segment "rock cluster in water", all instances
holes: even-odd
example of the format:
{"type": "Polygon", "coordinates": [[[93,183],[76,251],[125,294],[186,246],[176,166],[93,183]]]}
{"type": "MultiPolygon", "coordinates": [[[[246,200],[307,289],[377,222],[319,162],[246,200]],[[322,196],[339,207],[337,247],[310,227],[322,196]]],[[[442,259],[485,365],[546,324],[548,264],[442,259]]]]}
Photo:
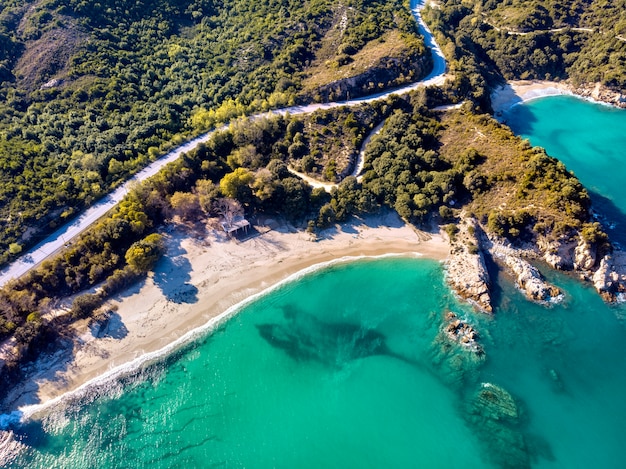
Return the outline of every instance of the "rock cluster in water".
{"type": "Polygon", "coordinates": [[[447,312],[445,316],[446,324],[443,331],[450,340],[460,345],[464,348],[473,352],[480,356],[484,354],[483,348],[478,342],[478,333],[472,326],[458,318],[456,314],[452,312],[447,312]]]}

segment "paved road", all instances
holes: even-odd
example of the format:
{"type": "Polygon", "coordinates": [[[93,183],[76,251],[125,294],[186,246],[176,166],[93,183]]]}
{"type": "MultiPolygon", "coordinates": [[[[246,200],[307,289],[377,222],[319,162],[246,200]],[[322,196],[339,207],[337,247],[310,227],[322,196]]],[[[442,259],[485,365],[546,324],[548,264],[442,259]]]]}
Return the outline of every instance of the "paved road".
{"type": "MultiPolygon", "coordinates": [[[[211,131],[196,138],[173,150],[138,173],[123,185],[96,203],[73,221],[60,228],[0,272],[0,286],[4,285],[12,279],[20,277],[52,255],[102,217],[112,208],[120,202],[127,193],[132,184],[142,181],[154,175],[165,165],[179,158],[182,154],[195,148],[199,143],[208,141],[215,131],[211,131]]],[[[445,79],[446,61],[440,48],[436,43],[432,34],[423,21],[419,13],[427,0],[411,0],[411,10],[417,22],[419,31],[424,37],[425,44],[432,52],[434,65],[431,73],[421,81],[395,89],[364,97],[346,101],[290,107],[253,116],[255,118],[274,115],[297,114],[311,113],[320,109],[328,109],[336,107],[352,106],[384,99],[393,94],[404,94],[421,87],[432,85],[442,85],[445,79]]]]}

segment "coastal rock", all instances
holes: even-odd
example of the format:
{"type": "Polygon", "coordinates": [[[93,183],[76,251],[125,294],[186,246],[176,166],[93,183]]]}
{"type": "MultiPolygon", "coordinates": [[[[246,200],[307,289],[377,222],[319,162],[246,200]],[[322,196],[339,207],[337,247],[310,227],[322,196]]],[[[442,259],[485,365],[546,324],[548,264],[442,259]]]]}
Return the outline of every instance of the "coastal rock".
{"type": "Polygon", "coordinates": [[[557,241],[553,241],[548,243],[542,241],[544,239],[539,239],[537,243],[538,248],[543,254],[543,258],[548,265],[557,270],[571,270],[574,268],[575,258],[575,251],[578,245],[576,242],[568,238],[562,238],[557,241]]]}
{"type": "Polygon", "coordinates": [[[481,358],[484,356],[484,351],[482,347],[478,342],[478,333],[472,326],[458,318],[456,314],[452,312],[447,312],[445,315],[446,322],[443,329],[444,333],[449,340],[460,345],[464,349],[474,353],[481,358]]]}
{"type": "Polygon", "coordinates": [[[595,245],[591,245],[586,242],[581,238],[579,243],[575,250],[574,268],[577,270],[581,270],[584,271],[592,269],[596,265],[597,259],[597,248],[595,245]]]}
{"type": "Polygon", "coordinates": [[[530,300],[545,302],[550,301],[561,295],[561,291],[555,286],[548,283],[538,269],[521,257],[521,252],[503,244],[499,243],[494,243],[491,250],[492,254],[515,276],[517,285],[530,300]]]}
{"type": "Polygon", "coordinates": [[[626,252],[622,251],[615,251],[610,255],[606,255],[600,260],[598,269],[593,273],[592,280],[594,286],[601,296],[608,301],[615,301],[619,294],[626,292],[626,252]]]}
{"type": "Polygon", "coordinates": [[[490,281],[483,254],[481,250],[477,234],[478,225],[475,219],[463,219],[459,224],[457,233],[449,236],[451,247],[451,254],[446,264],[446,276],[449,284],[459,296],[468,300],[476,306],[481,311],[490,313],[493,311],[490,294],[490,281]]]}
{"type": "Polygon", "coordinates": [[[585,98],[589,98],[593,100],[613,105],[617,107],[626,108],[626,96],[619,91],[610,88],[599,83],[586,83],[580,85],[573,90],[574,93],[585,98]]]}

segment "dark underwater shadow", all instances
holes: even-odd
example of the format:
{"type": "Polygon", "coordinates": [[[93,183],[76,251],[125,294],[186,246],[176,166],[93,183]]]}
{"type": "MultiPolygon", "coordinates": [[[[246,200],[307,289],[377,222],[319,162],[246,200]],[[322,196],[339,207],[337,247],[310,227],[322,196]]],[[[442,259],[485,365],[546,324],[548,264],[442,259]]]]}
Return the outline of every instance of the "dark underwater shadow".
{"type": "Polygon", "coordinates": [[[502,123],[508,126],[517,134],[527,135],[533,133],[534,126],[537,122],[535,115],[531,112],[527,106],[522,105],[521,100],[520,103],[503,112],[499,119],[502,123]]]}
{"type": "Polygon", "coordinates": [[[257,329],[261,337],[272,347],[281,350],[294,360],[299,362],[308,361],[314,361],[335,368],[339,368],[351,361],[377,355],[383,355],[398,359],[413,365],[419,365],[416,361],[395,353],[388,348],[386,337],[377,331],[365,328],[360,325],[344,322],[324,322],[313,315],[300,310],[295,305],[286,305],[282,309],[285,323],[273,323],[257,324],[257,329]]]}
{"type": "Polygon", "coordinates": [[[618,244],[622,249],[626,248],[626,214],[610,199],[594,191],[588,191],[592,202],[593,210],[599,215],[599,219],[613,244],[618,244]]]}

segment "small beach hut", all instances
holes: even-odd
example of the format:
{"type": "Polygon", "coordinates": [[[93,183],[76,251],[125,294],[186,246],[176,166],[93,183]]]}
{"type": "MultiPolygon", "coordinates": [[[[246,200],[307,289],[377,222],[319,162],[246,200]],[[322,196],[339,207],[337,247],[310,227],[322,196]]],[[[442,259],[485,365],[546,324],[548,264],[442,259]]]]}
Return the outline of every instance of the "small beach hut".
{"type": "Polygon", "coordinates": [[[241,229],[245,233],[247,233],[250,225],[249,221],[242,216],[238,216],[229,221],[225,219],[222,221],[220,223],[224,231],[230,236],[236,235],[241,229]]]}

